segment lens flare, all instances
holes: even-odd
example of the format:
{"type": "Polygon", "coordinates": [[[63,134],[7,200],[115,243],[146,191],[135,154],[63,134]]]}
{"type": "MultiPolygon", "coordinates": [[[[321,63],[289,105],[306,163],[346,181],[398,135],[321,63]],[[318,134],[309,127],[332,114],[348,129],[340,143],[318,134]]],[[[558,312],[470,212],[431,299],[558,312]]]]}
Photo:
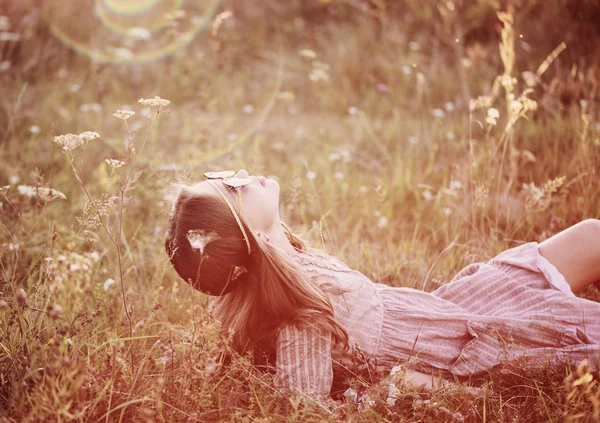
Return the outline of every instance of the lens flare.
{"type": "Polygon", "coordinates": [[[99,20],[105,27],[118,34],[129,35],[132,29],[141,27],[146,29],[151,32],[156,32],[172,24],[179,16],[183,17],[186,13],[183,7],[183,0],[164,0],[159,3],[155,0],[131,0],[124,2],[119,2],[104,0],[97,0],[95,4],[95,13],[99,20]],[[113,7],[116,5],[120,7],[113,7]]]}
{"type": "Polygon", "coordinates": [[[96,0],[90,1],[70,0],[59,7],[53,2],[44,2],[44,16],[48,23],[52,34],[69,47],[97,62],[121,64],[142,63],[158,60],[172,54],[190,43],[211,22],[221,0],[192,1],[176,0],[96,0]]]}
{"type": "Polygon", "coordinates": [[[116,14],[125,15],[137,14],[151,9],[160,2],[157,0],[101,0],[96,2],[97,4],[101,4],[108,10],[116,14]]]}

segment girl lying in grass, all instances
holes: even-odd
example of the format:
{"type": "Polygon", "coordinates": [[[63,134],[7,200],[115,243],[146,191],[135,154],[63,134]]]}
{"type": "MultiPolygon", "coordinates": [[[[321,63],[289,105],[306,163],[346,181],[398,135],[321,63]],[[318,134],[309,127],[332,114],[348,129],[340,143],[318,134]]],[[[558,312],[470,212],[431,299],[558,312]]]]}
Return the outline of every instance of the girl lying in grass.
{"type": "Polygon", "coordinates": [[[307,247],[279,218],[279,184],[274,180],[251,176],[244,170],[236,172],[210,172],[205,174],[208,180],[182,189],[174,205],[165,243],[167,253],[178,274],[195,288],[210,295],[219,296],[214,312],[225,328],[234,331],[233,346],[240,354],[252,349],[255,357],[265,357],[276,366],[276,386],[323,396],[330,394],[334,373],[350,365],[357,352],[389,373],[397,364],[410,361],[412,370],[402,374],[405,380],[429,390],[436,389],[439,382],[427,374],[440,374],[447,378],[481,375],[497,366],[519,360],[547,363],[567,359],[577,362],[585,358],[597,364],[600,338],[600,304],[574,295],[600,278],[600,221],[591,219],[581,222],[541,243],[529,242],[502,252],[486,262],[467,265],[448,283],[432,292],[389,286],[374,282],[337,259],[307,247]]]}

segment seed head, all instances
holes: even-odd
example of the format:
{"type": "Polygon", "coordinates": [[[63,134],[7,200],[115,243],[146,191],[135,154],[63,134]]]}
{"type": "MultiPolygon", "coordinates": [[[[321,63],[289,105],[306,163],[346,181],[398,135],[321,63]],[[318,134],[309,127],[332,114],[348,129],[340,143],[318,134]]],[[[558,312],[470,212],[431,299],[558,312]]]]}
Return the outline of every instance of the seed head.
{"type": "Polygon", "coordinates": [[[19,289],[16,293],[16,298],[17,304],[21,305],[22,306],[27,306],[28,304],[27,296],[26,292],[22,289],[19,289]]]}
{"type": "Polygon", "coordinates": [[[497,119],[500,117],[499,111],[495,108],[489,108],[487,112],[487,116],[492,118],[497,119]]]}
{"type": "Polygon", "coordinates": [[[220,238],[217,233],[213,231],[209,233],[202,229],[200,230],[189,230],[187,234],[188,241],[189,241],[192,248],[200,251],[201,254],[203,254],[205,247],[210,243],[220,238]]]}
{"type": "Polygon", "coordinates": [[[41,199],[46,202],[49,202],[56,199],[61,199],[66,200],[66,195],[61,192],[57,190],[50,188],[40,187],[36,187],[32,189],[37,195],[41,199]]]}
{"type": "Polygon", "coordinates": [[[119,109],[112,115],[117,118],[125,121],[126,120],[136,114],[135,113],[134,111],[125,110],[121,110],[119,109]]]}
{"type": "Polygon", "coordinates": [[[82,133],[78,136],[85,142],[87,142],[94,139],[100,138],[100,136],[97,132],[87,131],[82,133]]]}
{"type": "Polygon", "coordinates": [[[122,161],[114,159],[105,159],[105,162],[110,166],[116,169],[117,168],[119,168],[126,164],[124,161],[122,161]]]}
{"type": "Polygon", "coordinates": [[[67,135],[62,135],[54,137],[54,142],[58,144],[62,148],[64,152],[75,149],[85,143],[81,136],[73,134],[65,134],[67,135]]]}
{"type": "Polygon", "coordinates": [[[48,317],[53,320],[55,320],[59,319],[62,315],[62,308],[60,305],[56,304],[57,305],[48,305],[46,312],[48,317]]]}
{"type": "Polygon", "coordinates": [[[152,99],[146,99],[140,98],[137,102],[145,106],[152,107],[158,107],[161,109],[164,107],[168,106],[171,102],[169,100],[163,99],[157,96],[156,96],[152,99]]]}

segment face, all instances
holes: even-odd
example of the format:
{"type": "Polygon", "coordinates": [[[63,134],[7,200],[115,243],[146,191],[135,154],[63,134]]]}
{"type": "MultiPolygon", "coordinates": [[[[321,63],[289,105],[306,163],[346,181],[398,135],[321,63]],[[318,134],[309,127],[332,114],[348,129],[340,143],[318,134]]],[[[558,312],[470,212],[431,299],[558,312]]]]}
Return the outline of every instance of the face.
{"type": "MultiPolygon", "coordinates": [[[[261,231],[267,231],[279,220],[279,199],[280,187],[276,180],[267,179],[262,176],[249,176],[248,172],[242,169],[233,176],[239,178],[251,178],[253,182],[242,187],[239,192],[241,196],[242,210],[240,214],[238,194],[233,188],[228,186],[221,180],[211,180],[211,183],[216,184],[227,197],[237,213],[241,215],[254,232],[261,231]]],[[[203,181],[193,186],[194,190],[200,193],[220,197],[213,187],[209,186],[209,181],[203,181]]]]}

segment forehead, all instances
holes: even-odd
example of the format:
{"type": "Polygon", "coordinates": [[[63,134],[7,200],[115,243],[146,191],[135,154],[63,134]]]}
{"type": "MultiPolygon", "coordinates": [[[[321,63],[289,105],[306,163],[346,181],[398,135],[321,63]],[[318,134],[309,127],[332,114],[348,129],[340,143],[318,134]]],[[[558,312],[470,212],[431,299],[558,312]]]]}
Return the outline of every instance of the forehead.
{"type": "Polygon", "coordinates": [[[228,187],[220,180],[212,180],[210,181],[202,181],[191,186],[191,189],[196,193],[200,195],[204,195],[219,196],[214,187],[209,185],[213,184],[221,190],[230,200],[234,199],[234,195],[228,187]]]}

